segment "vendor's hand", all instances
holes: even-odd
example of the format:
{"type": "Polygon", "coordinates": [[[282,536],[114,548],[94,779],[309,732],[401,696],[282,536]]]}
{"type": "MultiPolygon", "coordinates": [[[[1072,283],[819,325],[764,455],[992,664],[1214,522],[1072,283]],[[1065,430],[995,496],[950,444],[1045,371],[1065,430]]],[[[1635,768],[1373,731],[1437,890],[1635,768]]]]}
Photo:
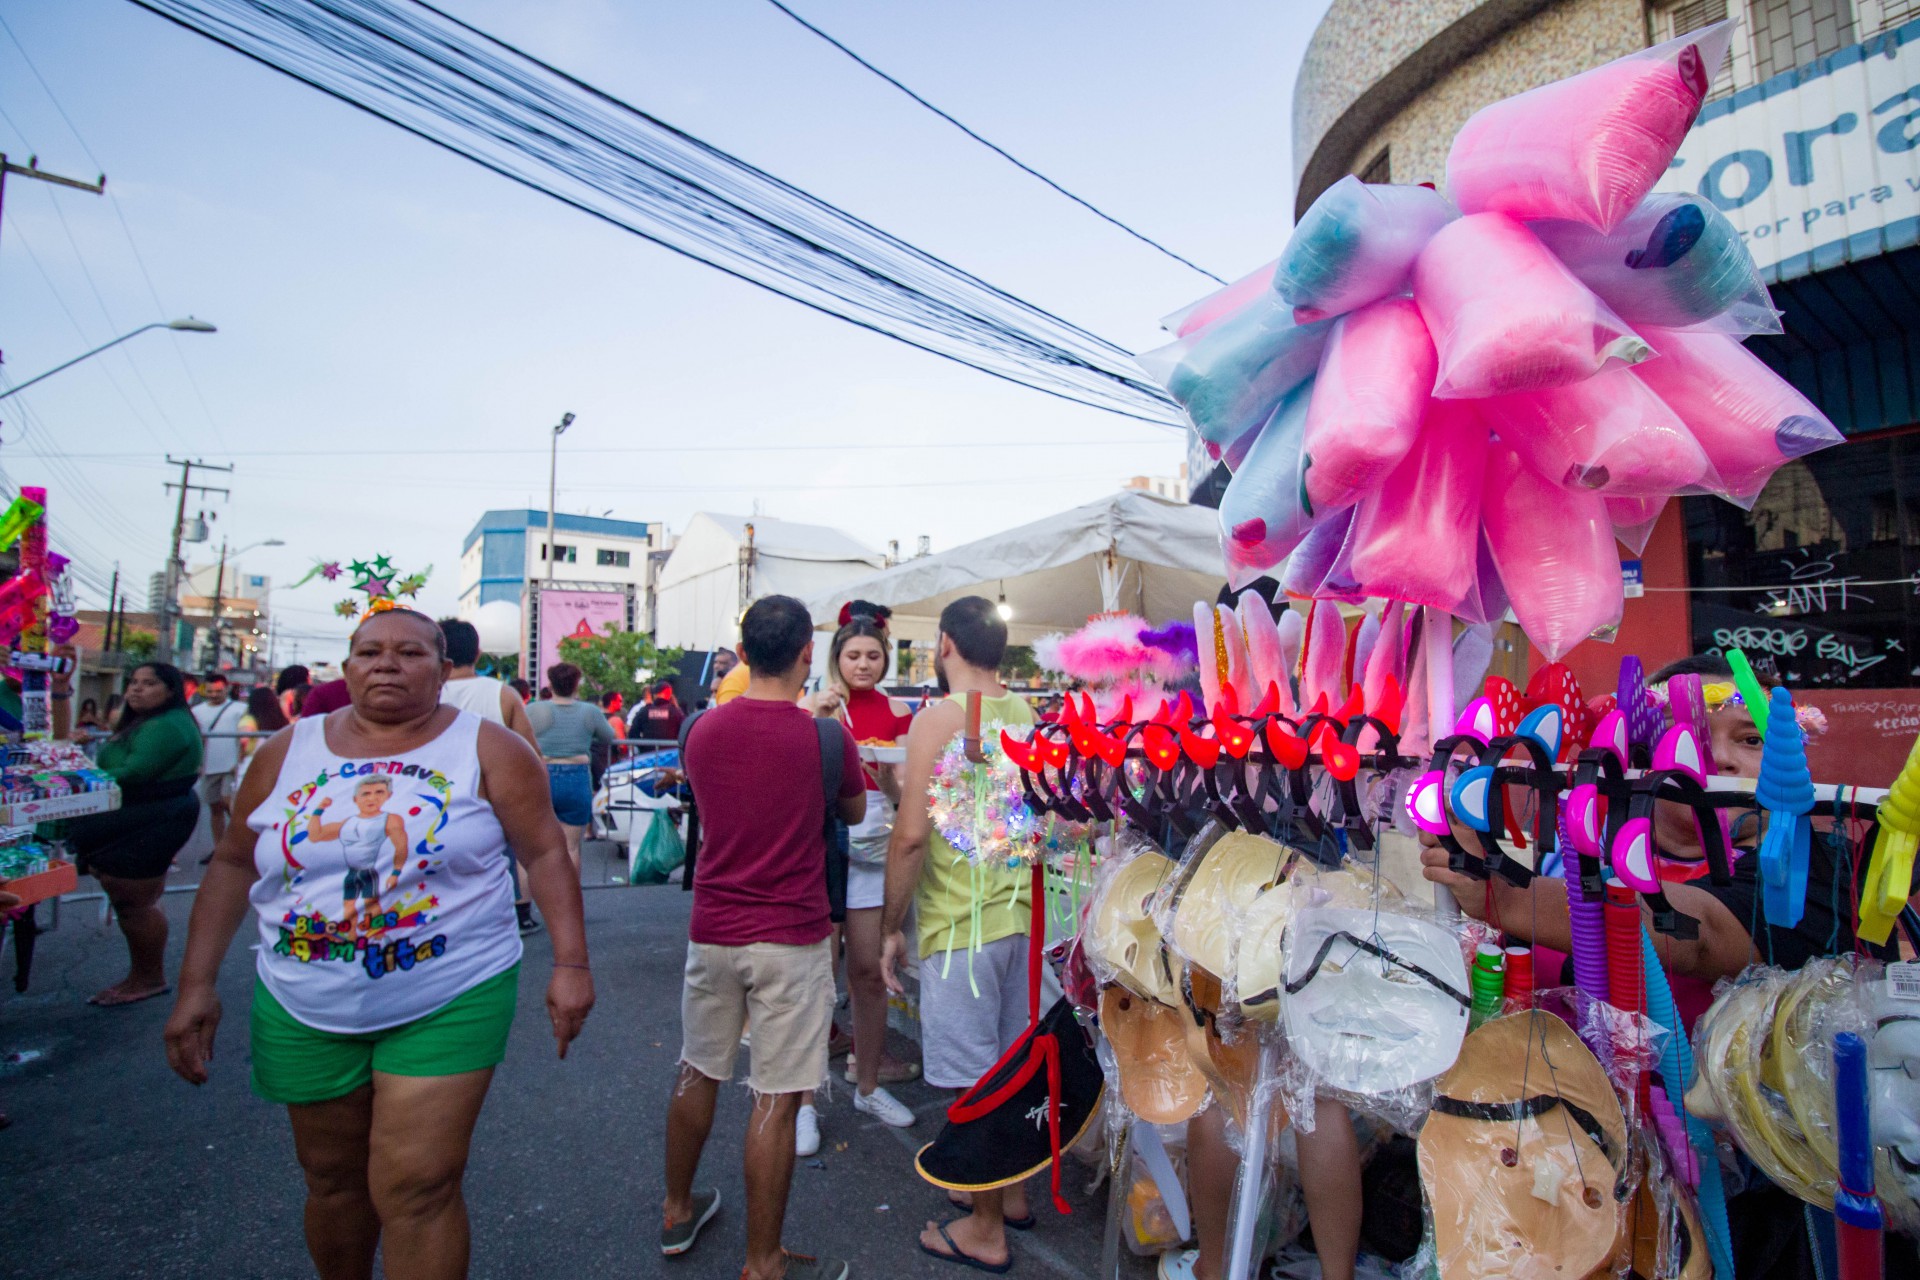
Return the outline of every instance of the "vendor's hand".
{"type": "MultiPolygon", "coordinates": [[[[70,694],[72,690],[73,671],[56,672],[49,675],[49,692],[55,695],[70,694]]],[[[75,659],[77,668],[77,651],[70,642],[51,646],[49,651],[51,656],[75,659]]]]}
{"type": "Polygon", "coordinates": [[[1440,846],[1434,837],[1423,833],[1421,859],[1424,879],[1450,891],[1462,913],[1476,920],[1486,920],[1487,882],[1449,869],[1449,851],[1440,846]]]}
{"type": "Polygon", "coordinates": [[[184,1079],[195,1085],[204,1084],[208,1078],[207,1066],[212,1061],[215,1036],[222,1014],[220,1001],[211,986],[183,986],[163,1032],[169,1066],[184,1079]]]}
{"type": "Polygon", "coordinates": [[[560,1059],[565,1059],[570,1044],[579,1034],[595,1001],[594,987],[590,971],[582,968],[556,966],[552,972],[546,996],[546,1002],[560,1059]]]}
{"type": "Polygon", "coordinates": [[[883,980],[888,991],[893,994],[904,995],[904,989],[900,977],[900,970],[906,956],[906,940],[902,931],[896,930],[883,938],[881,962],[883,980]]]}
{"type": "Polygon", "coordinates": [[[0,889],[0,910],[6,910],[20,906],[22,901],[19,895],[0,889]]]}

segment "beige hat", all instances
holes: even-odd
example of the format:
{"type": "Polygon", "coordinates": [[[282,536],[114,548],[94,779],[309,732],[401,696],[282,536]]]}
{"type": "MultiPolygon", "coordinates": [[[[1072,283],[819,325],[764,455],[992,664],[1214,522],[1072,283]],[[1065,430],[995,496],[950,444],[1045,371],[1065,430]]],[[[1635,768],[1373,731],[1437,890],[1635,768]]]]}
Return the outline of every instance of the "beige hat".
{"type": "Polygon", "coordinates": [[[1466,1037],[1457,1062],[1437,1083],[1434,1107],[1418,1139],[1418,1163],[1432,1218],[1441,1280],[1562,1280],[1589,1275],[1612,1258],[1620,1233],[1628,1154],[1626,1125],[1606,1071],[1562,1020],[1532,1011],[1490,1021],[1466,1037]]]}
{"type": "Polygon", "coordinates": [[[1091,905],[1085,933],[1085,946],[1097,973],[1110,974],[1136,995],[1173,1007],[1182,1003],[1152,909],[1159,891],[1176,873],[1173,861],[1157,851],[1141,851],[1114,872],[1091,905]]]}
{"type": "Polygon", "coordinates": [[[1262,836],[1235,831],[1220,838],[1198,861],[1174,906],[1171,940],[1176,955],[1222,980],[1237,976],[1234,960],[1246,933],[1249,913],[1263,897],[1283,897],[1272,892],[1282,884],[1296,855],[1288,848],[1262,836]]]}
{"type": "Polygon", "coordinates": [[[1191,1021],[1187,1013],[1138,996],[1118,985],[1107,987],[1100,996],[1100,1026],[1112,1049],[1119,1070],[1121,1099],[1133,1114],[1153,1124],[1175,1124],[1190,1118],[1207,1098],[1208,1082],[1190,1056],[1183,1023],[1191,1021]]]}

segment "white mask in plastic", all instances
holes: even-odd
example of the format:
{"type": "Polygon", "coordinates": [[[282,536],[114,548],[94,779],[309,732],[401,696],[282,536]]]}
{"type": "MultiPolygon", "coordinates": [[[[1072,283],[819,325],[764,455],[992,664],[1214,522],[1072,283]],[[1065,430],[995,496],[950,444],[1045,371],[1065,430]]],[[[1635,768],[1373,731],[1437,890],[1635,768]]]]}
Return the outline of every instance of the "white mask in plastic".
{"type": "Polygon", "coordinates": [[[1454,1064],[1468,1028],[1469,986],[1460,944],[1451,932],[1433,923],[1408,916],[1354,909],[1314,908],[1297,912],[1289,939],[1284,1022],[1291,1050],[1329,1085],[1359,1094],[1385,1094],[1437,1076],[1454,1064]]]}
{"type": "MultiPolygon", "coordinates": [[[[1874,1144],[1888,1153],[1892,1173],[1903,1183],[1907,1199],[1920,1201],[1920,1000],[1893,996],[1887,981],[1874,981],[1867,988],[1876,1030],[1869,1047],[1869,1082],[1871,1101],[1871,1134],[1874,1144]]],[[[1881,1163],[1883,1174],[1889,1163],[1881,1163]]]]}

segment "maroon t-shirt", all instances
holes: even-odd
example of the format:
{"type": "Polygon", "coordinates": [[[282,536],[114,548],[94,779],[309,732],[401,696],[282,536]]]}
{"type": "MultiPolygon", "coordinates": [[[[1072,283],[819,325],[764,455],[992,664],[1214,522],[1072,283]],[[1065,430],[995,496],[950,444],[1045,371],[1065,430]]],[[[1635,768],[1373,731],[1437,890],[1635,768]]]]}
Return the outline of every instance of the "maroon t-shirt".
{"type": "MultiPolygon", "coordinates": [[[[819,736],[812,716],[794,703],[740,697],[702,714],[687,738],[685,767],[699,811],[702,835],[696,863],[689,937],[697,943],[738,947],[758,942],[808,946],[827,937],[831,929],[825,879],[824,800],[819,736]]],[[[842,726],[841,799],[860,795],[865,787],[856,743],[842,726]]]]}

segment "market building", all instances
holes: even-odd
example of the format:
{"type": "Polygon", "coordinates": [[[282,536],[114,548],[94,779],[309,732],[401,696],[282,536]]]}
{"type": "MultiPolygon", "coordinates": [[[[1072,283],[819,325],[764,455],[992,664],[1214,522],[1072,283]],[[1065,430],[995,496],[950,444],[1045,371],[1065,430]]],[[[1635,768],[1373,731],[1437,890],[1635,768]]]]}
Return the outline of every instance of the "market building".
{"type": "MultiPolygon", "coordinates": [[[[1740,229],[1782,315],[1783,334],[1751,338],[1748,346],[1816,403],[1847,434],[1846,444],[1785,465],[1749,511],[1703,496],[1670,503],[1636,561],[1623,546],[1630,595],[1616,645],[1582,644],[1567,660],[1589,688],[1610,688],[1620,653],[1636,653],[1654,665],[1697,651],[1735,646],[1772,657],[1782,677],[1824,707],[1835,725],[1817,755],[1850,758],[1890,781],[1920,725],[1920,376],[1920,0],[1427,0],[1335,0],[1311,39],[1296,85],[1292,123],[1297,216],[1341,176],[1401,184],[1444,183],[1446,154],[1456,130],[1481,106],[1728,18],[1736,20],[1730,55],[1661,189],[1704,194],[1740,229]]],[[[1215,505],[1225,479],[1211,462],[1193,468],[1195,500],[1215,505]]]]}

